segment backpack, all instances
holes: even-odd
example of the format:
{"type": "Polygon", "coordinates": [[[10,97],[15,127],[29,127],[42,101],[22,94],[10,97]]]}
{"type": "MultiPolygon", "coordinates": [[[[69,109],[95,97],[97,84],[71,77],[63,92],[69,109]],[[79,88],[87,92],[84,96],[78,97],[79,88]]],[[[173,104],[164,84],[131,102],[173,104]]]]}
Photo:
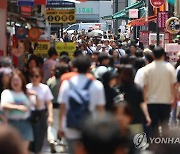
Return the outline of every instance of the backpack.
{"type": "Polygon", "coordinates": [[[76,129],[80,129],[81,123],[85,117],[89,115],[90,113],[89,106],[90,102],[90,98],[89,89],[92,82],[92,80],[88,80],[84,87],[80,90],[77,89],[73,84],[71,80],[67,81],[69,82],[70,89],[69,94],[69,108],[67,112],[67,127],[70,128],[76,129]]]}

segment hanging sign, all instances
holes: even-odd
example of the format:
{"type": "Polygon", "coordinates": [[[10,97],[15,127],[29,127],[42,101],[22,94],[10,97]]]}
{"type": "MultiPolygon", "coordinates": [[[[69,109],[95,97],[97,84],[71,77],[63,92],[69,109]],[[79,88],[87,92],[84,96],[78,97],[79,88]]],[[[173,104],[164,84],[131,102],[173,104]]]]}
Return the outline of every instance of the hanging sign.
{"type": "Polygon", "coordinates": [[[172,17],[168,19],[166,23],[166,29],[169,33],[173,34],[177,34],[180,30],[179,28],[177,28],[180,24],[180,20],[176,17],[172,17]]]}
{"type": "Polygon", "coordinates": [[[140,10],[136,9],[129,9],[129,18],[138,18],[138,11],[140,10]]]}
{"type": "Polygon", "coordinates": [[[158,8],[162,6],[165,2],[165,0],[150,0],[151,5],[156,8],[158,8]]]}
{"type": "Polygon", "coordinates": [[[49,23],[58,23],[56,24],[61,23],[74,23],[76,22],[75,11],[76,10],[72,9],[70,10],[47,10],[46,12],[46,16],[48,20],[49,23]]]}
{"type": "Polygon", "coordinates": [[[42,34],[40,29],[36,28],[31,28],[28,33],[28,37],[33,41],[37,41],[40,37],[41,33],[42,34]]]}
{"type": "Polygon", "coordinates": [[[169,16],[169,15],[168,11],[161,11],[163,12],[158,12],[158,24],[159,28],[165,28],[166,26],[166,21],[168,20],[169,16]]]}

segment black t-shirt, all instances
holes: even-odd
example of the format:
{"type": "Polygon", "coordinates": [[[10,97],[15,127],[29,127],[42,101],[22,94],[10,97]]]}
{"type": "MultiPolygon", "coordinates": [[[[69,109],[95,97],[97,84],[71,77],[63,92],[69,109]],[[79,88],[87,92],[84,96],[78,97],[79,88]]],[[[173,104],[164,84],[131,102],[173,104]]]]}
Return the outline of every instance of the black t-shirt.
{"type": "Polygon", "coordinates": [[[131,84],[127,84],[119,87],[120,92],[125,94],[125,96],[124,96],[127,103],[131,106],[134,113],[134,117],[132,123],[132,124],[143,123],[144,117],[144,115],[141,109],[140,104],[144,102],[143,92],[141,87],[133,83],[131,84]]]}

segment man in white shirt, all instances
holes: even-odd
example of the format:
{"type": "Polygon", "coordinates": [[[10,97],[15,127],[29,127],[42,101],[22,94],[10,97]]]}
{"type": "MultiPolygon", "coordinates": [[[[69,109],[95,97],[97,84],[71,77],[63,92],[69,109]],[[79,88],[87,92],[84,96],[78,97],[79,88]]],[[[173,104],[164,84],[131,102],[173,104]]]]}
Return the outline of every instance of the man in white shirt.
{"type": "Polygon", "coordinates": [[[148,104],[149,113],[152,120],[152,126],[151,124],[152,130],[153,132],[158,133],[158,127],[160,121],[163,126],[165,126],[162,128],[168,129],[168,121],[171,109],[171,105],[175,103],[175,88],[174,88],[176,81],[176,75],[174,67],[169,63],[164,61],[165,57],[165,52],[163,48],[159,46],[153,50],[153,54],[155,59],[154,62],[153,62],[145,67],[144,78],[144,94],[145,100],[148,104]]]}
{"type": "MultiPolygon", "coordinates": [[[[81,138],[81,133],[78,129],[74,128],[68,127],[68,116],[67,118],[68,113],[71,108],[71,103],[73,103],[69,101],[70,96],[69,94],[72,89],[72,85],[75,90],[73,91],[79,91],[80,94],[83,90],[82,90],[87,83],[91,79],[87,78],[86,73],[88,72],[91,65],[91,61],[88,57],[82,56],[83,57],[79,57],[75,60],[74,64],[77,69],[79,74],[73,77],[68,81],[67,80],[62,83],[59,94],[58,99],[59,104],[60,102],[60,117],[59,122],[60,120],[59,132],[60,136],[66,135],[64,136],[67,140],[69,148],[69,153],[72,154],[74,153],[73,146],[74,143],[81,138]]],[[[90,85],[88,89],[89,96],[90,96],[88,109],[92,114],[96,111],[100,112],[104,112],[105,98],[104,93],[104,89],[102,83],[96,80],[92,80],[90,85]]]]}

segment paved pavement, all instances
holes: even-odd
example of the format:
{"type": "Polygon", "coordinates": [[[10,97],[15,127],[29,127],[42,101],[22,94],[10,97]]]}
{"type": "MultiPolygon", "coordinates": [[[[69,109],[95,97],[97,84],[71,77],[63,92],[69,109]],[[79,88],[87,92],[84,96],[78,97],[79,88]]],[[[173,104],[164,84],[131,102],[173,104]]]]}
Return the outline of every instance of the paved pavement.
{"type": "MultiPolygon", "coordinates": [[[[59,113],[58,109],[54,109],[54,126],[53,127],[57,130],[58,130],[59,122],[58,121],[58,117],[59,113]]],[[[57,153],[64,154],[68,154],[64,151],[67,151],[65,147],[60,145],[60,141],[59,140],[56,146],[56,149],[57,153]]],[[[51,154],[49,145],[47,141],[47,138],[44,142],[44,146],[42,152],[42,154],[51,154]]]]}

